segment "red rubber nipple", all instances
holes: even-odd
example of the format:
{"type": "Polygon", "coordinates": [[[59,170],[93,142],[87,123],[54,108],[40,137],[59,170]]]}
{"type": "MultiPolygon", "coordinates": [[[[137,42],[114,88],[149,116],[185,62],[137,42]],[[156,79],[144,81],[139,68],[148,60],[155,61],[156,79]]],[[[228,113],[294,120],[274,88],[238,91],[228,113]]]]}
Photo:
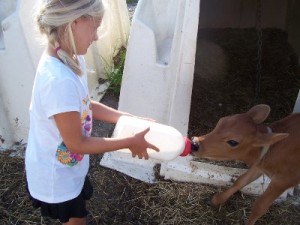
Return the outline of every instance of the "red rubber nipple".
{"type": "Polygon", "coordinates": [[[185,140],[185,148],[181,155],[179,156],[186,156],[191,153],[192,149],[191,148],[191,140],[186,137],[184,138],[185,140]]]}

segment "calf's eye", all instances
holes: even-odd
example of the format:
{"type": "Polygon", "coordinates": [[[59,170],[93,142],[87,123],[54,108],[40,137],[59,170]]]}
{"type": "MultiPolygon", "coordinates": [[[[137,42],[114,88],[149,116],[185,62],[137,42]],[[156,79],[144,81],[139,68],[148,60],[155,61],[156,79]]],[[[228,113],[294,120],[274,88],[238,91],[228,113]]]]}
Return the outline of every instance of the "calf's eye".
{"type": "Polygon", "coordinates": [[[238,142],[234,140],[230,140],[226,142],[232,147],[236,147],[235,146],[239,145],[239,142],[238,142]]]}

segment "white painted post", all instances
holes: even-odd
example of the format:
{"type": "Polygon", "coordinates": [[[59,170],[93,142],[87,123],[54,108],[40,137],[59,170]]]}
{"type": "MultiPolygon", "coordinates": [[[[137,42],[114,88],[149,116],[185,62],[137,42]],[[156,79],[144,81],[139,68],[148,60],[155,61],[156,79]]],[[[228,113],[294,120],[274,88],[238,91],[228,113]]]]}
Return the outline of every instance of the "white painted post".
{"type": "Polygon", "coordinates": [[[298,96],[295,103],[293,112],[300,112],[300,90],[299,88],[298,96]]]}
{"type": "MultiPolygon", "coordinates": [[[[35,63],[32,54],[34,51],[39,52],[41,48],[35,44],[28,45],[24,28],[30,29],[31,26],[23,27],[23,23],[25,24],[27,19],[31,14],[31,10],[28,11],[26,17],[21,19],[20,11],[25,4],[22,3],[25,1],[9,0],[5,0],[0,3],[0,8],[3,9],[1,17],[2,47],[0,50],[0,97],[2,102],[0,114],[2,113],[1,118],[5,118],[6,123],[0,123],[2,133],[1,136],[5,141],[0,147],[8,147],[12,145],[14,141],[18,141],[25,140],[27,135],[29,121],[28,112],[32,86],[32,82],[34,78],[36,61],[35,63]]],[[[26,33],[32,36],[33,32],[26,33]]],[[[27,5],[32,7],[32,3],[27,5]]]]}
{"type": "MultiPolygon", "coordinates": [[[[125,111],[141,116],[153,118],[158,122],[174,127],[184,135],[187,134],[193,79],[198,27],[200,4],[200,0],[140,0],[135,11],[132,22],[127,51],[119,104],[119,109],[125,111]]],[[[166,164],[156,160],[148,160],[146,161],[132,158],[130,154],[116,151],[104,154],[100,164],[107,167],[115,169],[133,177],[148,182],[155,182],[155,176],[153,168],[156,164],[166,164]]]]}

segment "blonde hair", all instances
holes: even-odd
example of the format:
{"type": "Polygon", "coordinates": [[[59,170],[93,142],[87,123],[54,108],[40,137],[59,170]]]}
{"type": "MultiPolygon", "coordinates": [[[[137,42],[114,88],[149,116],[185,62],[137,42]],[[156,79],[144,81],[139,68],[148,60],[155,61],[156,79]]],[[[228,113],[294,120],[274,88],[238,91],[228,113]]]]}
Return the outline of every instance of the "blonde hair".
{"type": "Polygon", "coordinates": [[[77,57],[77,53],[73,34],[71,27],[71,23],[77,19],[83,16],[100,17],[102,18],[104,13],[104,8],[101,0],[41,0],[40,4],[37,9],[35,15],[35,20],[40,31],[40,33],[46,35],[49,44],[56,50],[58,57],[78,75],[82,74],[77,57]],[[63,34],[67,33],[72,53],[71,57],[67,52],[59,48],[59,41],[63,34]]]}

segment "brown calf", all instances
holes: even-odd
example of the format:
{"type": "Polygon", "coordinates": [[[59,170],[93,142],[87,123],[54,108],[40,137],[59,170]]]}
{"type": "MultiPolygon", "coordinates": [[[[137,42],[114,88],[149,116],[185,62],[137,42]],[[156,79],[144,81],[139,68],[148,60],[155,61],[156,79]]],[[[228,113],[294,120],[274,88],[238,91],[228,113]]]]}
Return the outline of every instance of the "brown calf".
{"type": "Polygon", "coordinates": [[[271,179],[271,181],[265,192],[255,201],[247,225],[253,225],[266,212],[275,199],[281,195],[287,189],[297,185],[300,181],[300,114],[293,114],[285,118],[273,123],[268,126],[261,123],[269,116],[270,106],[261,104],[255,106],[245,113],[224,117],[220,119],[213,131],[203,136],[196,137],[192,140],[199,145],[199,149],[193,151],[192,155],[196,157],[205,158],[216,160],[236,160],[243,161],[250,166],[249,170],[238,178],[234,184],[228,189],[223,192],[214,195],[212,199],[212,204],[216,206],[225,203],[228,199],[232,195],[248,184],[265,174],[271,179]]]}

